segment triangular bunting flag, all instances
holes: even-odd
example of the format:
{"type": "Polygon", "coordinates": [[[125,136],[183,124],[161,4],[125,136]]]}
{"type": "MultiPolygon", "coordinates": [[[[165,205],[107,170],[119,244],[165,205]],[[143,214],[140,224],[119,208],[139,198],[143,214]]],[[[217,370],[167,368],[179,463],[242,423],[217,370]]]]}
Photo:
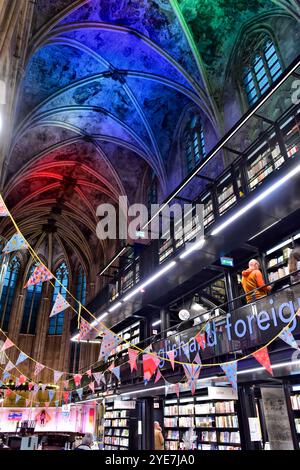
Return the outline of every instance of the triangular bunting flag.
{"type": "Polygon", "coordinates": [[[53,400],[55,393],[53,390],[48,390],[49,401],[51,402],[53,400]]]}
{"type": "Polygon", "coordinates": [[[67,391],[63,393],[64,403],[67,404],[69,399],[70,394],[69,393],[68,391],[67,391]]]}
{"type": "Polygon", "coordinates": [[[107,359],[111,351],[117,347],[122,341],[122,339],[115,335],[115,334],[108,330],[106,330],[103,337],[100,350],[98,361],[104,360],[106,362],[107,359]]]}
{"type": "Polygon", "coordinates": [[[14,344],[11,340],[7,338],[2,347],[0,352],[3,352],[9,348],[13,346],[14,346],[14,344]]]}
{"type": "Polygon", "coordinates": [[[198,351],[197,354],[196,354],[194,359],[193,362],[197,364],[202,364],[202,362],[198,351]]]}
{"type": "Polygon", "coordinates": [[[50,316],[51,317],[55,316],[56,315],[61,312],[70,307],[70,305],[63,296],[59,293],[58,293],[54,304],[51,311],[50,316]]]}
{"type": "Polygon", "coordinates": [[[157,369],[160,362],[160,359],[154,355],[147,354],[143,354],[143,364],[144,378],[144,382],[147,383],[151,378],[157,369]]]}
{"type": "Polygon", "coordinates": [[[136,363],[138,355],[139,355],[139,351],[131,348],[129,348],[128,351],[129,359],[129,363],[131,371],[132,372],[135,370],[137,370],[137,363],[136,363]]]}
{"type": "Polygon", "coordinates": [[[110,364],[110,365],[107,370],[110,371],[112,371],[115,366],[114,361],[110,364]]]}
{"type": "Polygon", "coordinates": [[[173,371],[174,369],[174,359],[175,351],[173,350],[169,350],[171,351],[167,351],[166,353],[170,360],[173,371]]]}
{"type": "Polygon", "coordinates": [[[16,365],[20,364],[21,363],[27,359],[28,357],[25,353],[21,352],[20,353],[17,360],[16,365]]]}
{"type": "Polygon", "coordinates": [[[31,389],[32,391],[33,386],[34,388],[34,383],[32,382],[31,381],[28,385],[29,392],[31,389]]]}
{"type": "Polygon", "coordinates": [[[67,389],[69,385],[69,380],[64,380],[63,385],[64,383],[64,388],[67,389]]]}
{"type": "Polygon", "coordinates": [[[4,217],[9,216],[9,212],[1,196],[0,197],[0,217],[4,217]]]}
{"type": "Polygon", "coordinates": [[[237,391],[237,362],[232,362],[234,363],[229,363],[221,365],[222,370],[224,371],[230,384],[232,385],[233,389],[237,391]]]}
{"type": "Polygon", "coordinates": [[[22,397],[20,395],[16,394],[15,399],[15,403],[17,403],[22,397]]]}
{"type": "Polygon", "coordinates": [[[19,377],[19,385],[23,385],[26,381],[27,377],[26,379],[26,376],[22,375],[19,377]]]}
{"type": "Polygon", "coordinates": [[[6,389],[5,393],[5,397],[8,398],[9,398],[12,393],[12,390],[10,389],[6,389]]]}
{"type": "Polygon", "coordinates": [[[22,235],[17,233],[13,235],[11,239],[8,241],[3,250],[3,253],[6,254],[16,251],[26,249],[28,249],[28,245],[23,236],[22,235]]]}
{"type": "Polygon", "coordinates": [[[92,373],[91,369],[85,372],[85,374],[89,377],[91,378],[92,377],[92,373]]]}
{"type": "Polygon", "coordinates": [[[24,288],[28,288],[30,286],[36,285],[42,282],[45,282],[53,278],[53,276],[49,270],[44,266],[44,265],[40,264],[34,269],[34,271],[28,280],[24,287],[24,288]]]}
{"type": "Polygon", "coordinates": [[[58,407],[59,405],[59,400],[56,400],[55,403],[55,407],[58,407]]]}
{"type": "Polygon", "coordinates": [[[30,401],[31,400],[27,399],[26,398],[25,403],[26,408],[28,408],[30,403],[30,401]]]}
{"type": "Polygon", "coordinates": [[[190,361],[190,354],[189,343],[182,345],[182,350],[183,350],[185,354],[188,359],[189,363],[190,361]]]}
{"type": "Polygon", "coordinates": [[[83,388],[79,388],[78,390],[77,388],[77,393],[78,395],[80,400],[82,400],[83,392],[83,388]]]}
{"type": "Polygon", "coordinates": [[[54,383],[56,384],[61,377],[62,377],[63,373],[63,372],[55,370],[53,371],[54,377],[54,383]]]}
{"type": "Polygon", "coordinates": [[[34,376],[38,375],[44,368],[45,367],[44,365],[37,362],[35,365],[34,376]]]}
{"type": "Polygon", "coordinates": [[[94,372],[93,375],[95,379],[98,386],[100,385],[101,377],[103,374],[100,372],[94,372]]]}
{"type": "Polygon", "coordinates": [[[41,388],[43,392],[44,391],[46,390],[46,386],[48,385],[44,384],[41,384],[41,388]]]}
{"type": "Polygon", "coordinates": [[[269,372],[272,376],[273,374],[273,373],[271,365],[267,347],[265,347],[253,353],[252,352],[252,356],[269,372]]]}
{"type": "Polygon", "coordinates": [[[75,386],[78,387],[81,383],[82,375],[80,374],[75,374],[73,375],[75,386]]]}
{"type": "Polygon", "coordinates": [[[14,368],[15,366],[10,360],[6,365],[5,370],[4,368],[4,372],[8,372],[14,368]]]}
{"type": "Polygon", "coordinates": [[[201,365],[197,364],[184,364],[183,366],[187,380],[191,390],[192,394],[193,395],[194,395],[197,381],[201,370],[201,365]]]}
{"type": "Polygon", "coordinates": [[[120,366],[116,366],[118,367],[114,367],[111,372],[115,375],[119,382],[120,380],[120,366]]]}
{"type": "Polygon", "coordinates": [[[9,378],[11,374],[9,372],[5,371],[4,370],[2,377],[3,381],[9,378]]]}
{"type": "Polygon", "coordinates": [[[45,402],[45,407],[48,408],[50,403],[49,402],[45,402]]]}
{"type": "Polygon", "coordinates": [[[205,333],[201,333],[199,332],[195,337],[195,339],[199,345],[202,350],[204,350],[206,346],[206,342],[205,333]]]}
{"type": "Polygon", "coordinates": [[[299,349],[298,345],[289,327],[285,327],[283,331],[280,333],[279,338],[281,339],[291,347],[295,349],[299,349]]]}
{"type": "Polygon", "coordinates": [[[162,377],[162,375],[159,368],[157,370],[156,376],[154,382],[155,383],[157,383],[162,377]]]}
{"type": "Polygon", "coordinates": [[[88,385],[94,395],[95,391],[95,385],[94,381],[93,381],[88,384],[90,385],[88,385]]]}
{"type": "Polygon", "coordinates": [[[92,328],[91,326],[85,319],[81,318],[80,323],[80,327],[78,337],[78,341],[82,341],[81,340],[86,338],[86,335],[90,332],[92,328]]]}

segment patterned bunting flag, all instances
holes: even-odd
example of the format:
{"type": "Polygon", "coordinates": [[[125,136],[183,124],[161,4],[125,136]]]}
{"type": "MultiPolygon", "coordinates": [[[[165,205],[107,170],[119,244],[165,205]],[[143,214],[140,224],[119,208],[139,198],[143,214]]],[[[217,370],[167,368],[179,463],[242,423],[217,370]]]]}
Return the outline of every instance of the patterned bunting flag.
{"type": "Polygon", "coordinates": [[[298,345],[289,327],[288,326],[284,328],[284,330],[280,333],[279,338],[280,338],[291,347],[295,349],[299,349],[298,345]]]}
{"type": "Polygon", "coordinates": [[[25,285],[24,288],[28,288],[29,286],[33,286],[38,284],[42,282],[45,282],[53,278],[53,276],[49,270],[43,265],[40,263],[35,269],[34,271],[25,285]]]}
{"type": "Polygon", "coordinates": [[[55,403],[55,407],[59,407],[59,400],[56,400],[55,403]]]}
{"type": "Polygon", "coordinates": [[[46,390],[46,386],[48,385],[44,384],[41,384],[41,388],[43,392],[44,391],[46,390]]]}
{"type": "Polygon", "coordinates": [[[100,385],[101,377],[103,374],[100,372],[94,372],[93,375],[95,379],[98,386],[100,385]]]}
{"type": "Polygon", "coordinates": [[[228,380],[235,391],[237,391],[237,362],[232,362],[234,363],[229,363],[221,365],[221,367],[226,375],[228,380]]]}
{"type": "Polygon", "coordinates": [[[51,317],[55,316],[56,315],[61,312],[70,307],[70,305],[63,296],[59,293],[58,293],[54,304],[51,311],[50,316],[51,317]]]}
{"type": "Polygon", "coordinates": [[[55,393],[53,390],[48,390],[49,401],[51,402],[53,400],[55,393]]]}
{"type": "Polygon", "coordinates": [[[17,394],[16,393],[15,399],[15,403],[17,403],[21,398],[21,396],[17,394]]]}
{"type": "Polygon", "coordinates": [[[114,367],[111,371],[115,376],[118,380],[119,382],[120,380],[120,366],[116,366],[118,367],[114,367]]]}
{"type": "Polygon", "coordinates": [[[1,196],[0,197],[0,217],[4,217],[9,216],[9,212],[1,196]]]}
{"type": "Polygon", "coordinates": [[[11,239],[8,241],[3,250],[3,253],[6,254],[16,251],[26,249],[28,249],[28,245],[23,236],[22,235],[17,233],[13,235],[11,239]]]}
{"type": "Polygon", "coordinates": [[[157,369],[160,362],[160,359],[154,355],[147,354],[143,354],[143,364],[144,378],[144,382],[147,383],[151,378],[157,369]]]}
{"type": "Polygon", "coordinates": [[[61,377],[62,377],[63,373],[63,372],[55,370],[53,371],[54,377],[54,383],[56,384],[61,377]]]}
{"type": "Polygon", "coordinates": [[[4,368],[4,372],[8,372],[12,370],[15,366],[10,360],[6,365],[5,370],[4,368]]]}
{"type": "Polygon", "coordinates": [[[174,358],[175,352],[174,350],[170,350],[166,352],[166,353],[170,360],[173,371],[174,369],[174,358]]]}
{"type": "Polygon", "coordinates": [[[66,391],[63,393],[64,403],[66,404],[68,403],[70,394],[68,393],[70,392],[66,391]]]}
{"type": "Polygon", "coordinates": [[[16,365],[20,364],[21,363],[27,359],[28,357],[24,352],[20,352],[20,353],[17,360],[16,365]]]}
{"type": "Polygon", "coordinates": [[[32,382],[31,381],[28,385],[29,392],[31,389],[32,391],[33,386],[34,388],[34,383],[32,382]]]}
{"type": "Polygon", "coordinates": [[[130,368],[132,373],[134,370],[137,370],[137,363],[136,363],[138,355],[139,355],[139,351],[131,348],[128,349],[129,360],[130,368]]]}
{"type": "Polygon", "coordinates": [[[80,400],[82,400],[83,392],[83,388],[79,388],[78,390],[77,388],[77,393],[78,395],[80,400]]]}
{"type": "Polygon", "coordinates": [[[197,364],[202,364],[202,362],[198,351],[193,361],[194,362],[197,364]]]}
{"type": "Polygon", "coordinates": [[[253,353],[252,352],[252,356],[269,372],[272,376],[273,374],[273,373],[271,365],[267,347],[265,347],[260,350],[253,353]]]}
{"type": "Polygon", "coordinates": [[[19,377],[19,385],[23,385],[26,381],[27,380],[26,376],[22,375],[19,377]]]}
{"type": "Polygon", "coordinates": [[[64,380],[63,382],[65,390],[66,389],[68,389],[69,384],[69,380],[64,380]]]}
{"type": "Polygon", "coordinates": [[[182,346],[182,350],[183,350],[185,354],[188,359],[189,363],[190,361],[190,352],[189,345],[188,343],[183,345],[182,346]]]}
{"type": "Polygon", "coordinates": [[[80,374],[74,374],[73,376],[76,388],[77,387],[81,384],[82,375],[80,374]]]}
{"type": "Polygon", "coordinates": [[[3,381],[4,381],[9,378],[11,374],[9,372],[5,371],[4,370],[2,377],[3,381]]]}
{"type": "Polygon", "coordinates": [[[177,397],[178,398],[179,398],[180,392],[180,385],[181,384],[177,383],[175,385],[175,390],[177,397]]]}
{"type": "Polygon", "coordinates": [[[27,399],[26,398],[25,403],[26,408],[28,408],[30,403],[30,401],[31,400],[27,399]]]}
{"type": "Polygon", "coordinates": [[[34,376],[38,375],[44,368],[45,366],[42,364],[37,362],[35,365],[34,376]]]}
{"type": "Polygon", "coordinates": [[[80,341],[83,339],[85,339],[88,334],[91,330],[92,328],[91,326],[85,319],[81,318],[80,323],[80,327],[78,337],[78,341],[80,341]]]}
{"type": "Polygon", "coordinates": [[[199,345],[202,350],[204,350],[206,346],[206,342],[205,333],[201,333],[199,332],[195,337],[195,339],[199,345]]]}
{"type": "Polygon", "coordinates": [[[93,381],[88,384],[90,385],[88,385],[94,395],[95,391],[95,385],[94,381],[93,381]]]}
{"type": "Polygon", "coordinates": [[[154,382],[154,384],[158,382],[162,377],[162,375],[159,368],[157,370],[156,376],[154,382]]]}
{"type": "Polygon", "coordinates": [[[85,374],[89,377],[91,378],[92,377],[92,373],[91,369],[85,372],[85,374]]]}
{"type": "Polygon", "coordinates": [[[5,393],[5,397],[8,398],[9,398],[12,393],[12,390],[10,389],[6,389],[5,393]]]}
{"type": "Polygon", "coordinates": [[[0,352],[3,352],[9,348],[13,346],[14,346],[14,344],[11,340],[7,338],[2,347],[0,352]]]}
{"type": "Polygon", "coordinates": [[[186,377],[192,393],[192,395],[194,395],[197,381],[201,370],[201,365],[197,364],[185,364],[183,365],[186,377]]]}
{"type": "Polygon", "coordinates": [[[98,361],[104,360],[106,362],[109,355],[111,351],[117,347],[122,341],[122,339],[117,336],[112,332],[108,330],[106,330],[103,337],[100,350],[98,361]]]}

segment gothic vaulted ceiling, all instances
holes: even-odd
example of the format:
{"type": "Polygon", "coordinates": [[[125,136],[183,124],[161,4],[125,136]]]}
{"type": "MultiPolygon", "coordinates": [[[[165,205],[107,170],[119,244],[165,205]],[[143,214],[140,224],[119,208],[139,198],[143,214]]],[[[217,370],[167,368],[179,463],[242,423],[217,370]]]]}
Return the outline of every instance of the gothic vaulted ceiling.
{"type": "Polygon", "coordinates": [[[69,248],[83,253],[86,264],[93,260],[100,263],[107,245],[96,240],[96,207],[103,201],[115,203],[120,195],[127,195],[130,204],[144,198],[144,184],[151,169],[157,176],[162,196],[166,195],[168,188],[167,162],[171,157],[171,146],[176,125],[184,109],[196,105],[203,112],[219,134],[219,112],[210,91],[209,69],[220,54],[224,54],[224,35],[220,28],[224,25],[226,31],[236,32],[241,21],[265,9],[277,7],[280,2],[219,0],[215,1],[158,0],[37,0],[27,64],[20,90],[15,134],[8,161],[5,190],[8,202],[25,233],[38,240],[45,224],[56,227],[56,236],[69,248]]]}

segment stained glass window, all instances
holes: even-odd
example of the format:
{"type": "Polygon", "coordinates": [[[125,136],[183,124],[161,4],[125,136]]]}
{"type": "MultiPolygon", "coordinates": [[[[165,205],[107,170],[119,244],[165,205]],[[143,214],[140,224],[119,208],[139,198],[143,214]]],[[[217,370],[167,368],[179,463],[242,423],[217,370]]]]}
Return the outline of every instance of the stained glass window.
{"type": "MultiPolygon", "coordinates": [[[[26,290],[26,294],[23,315],[21,327],[21,333],[28,334],[35,334],[38,315],[41,300],[42,290],[43,283],[40,283],[36,285],[30,285],[26,290]]],[[[30,269],[28,278],[31,276],[34,270],[39,263],[35,263],[30,269]]]]}
{"type": "Polygon", "coordinates": [[[17,257],[15,255],[10,262],[7,267],[3,263],[3,283],[2,292],[0,300],[0,325],[3,330],[7,332],[13,302],[14,298],[15,290],[17,282],[20,269],[20,263],[17,257]]]}

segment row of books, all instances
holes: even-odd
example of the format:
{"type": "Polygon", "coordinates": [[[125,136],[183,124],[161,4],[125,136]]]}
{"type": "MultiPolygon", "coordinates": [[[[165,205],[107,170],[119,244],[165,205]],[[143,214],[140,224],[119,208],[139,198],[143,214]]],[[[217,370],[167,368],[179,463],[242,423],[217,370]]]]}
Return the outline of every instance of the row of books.
{"type": "Polygon", "coordinates": [[[180,440],[179,439],[179,431],[175,430],[168,430],[167,434],[166,435],[166,439],[180,440]]]}
{"type": "Polygon", "coordinates": [[[114,429],[110,428],[105,431],[105,434],[108,436],[117,436],[128,437],[129,435],[129,430],[127,429],[118,429],[120,428],[114,429]]]}
{"type": "Polygon", "coordinates": [[[295,410],[300,410],[300,395],[292,395],[291,397],[292,409],[295,410]]]}
{"type": "Polygon", "coordinates": [[[297,433],[299,433],[300,435],[300,419],[298,418],[296,419],[295,420],[295,425],[297,433]]]}
{"type": "Polygon", "coordinates": [[[129,441],[129,439],[120,437],[111,437],[105,436],[104,439],[104,444],[126,447],[128,447],[129,441]]]}
{"type": "Polygon", "coordinates": [[[104,423],[104,427],[127,427],[128,425],[128,419],[117,419],[111,420],[105,419],[104,423]]]}
{"type": "Polygon", "coordinates": [[[113,411],[106,411],[104,417],[107,419],[124,418],[126,418],[126,410],[115,410],[113,411]]]}
{"type": "Polygon", "coordinates": [[[197,449],[200,450],[237,450],[241,450],[241,447],[235,446],[228,446],[230,445],[224,446],[216,444],[203,444],[199,443],[197,449]]]}
{"type": "Polygon", "coordinates": [[[228,428],[230,427],[237,428],[239,427],[237,415],[230,415],[226,416],[216,416],[215,422],[216,426],[217,427],[228,428]]]}
{"type": "Polygon", "coordinates": [[[226,401],[222,402],[218,402],[212,403],[213,402],[197,404],[195,406],[195,414],[215,414],[230,413],[234,413],[234,401],[226,401]]]}
{"type": "Polygon", "coordinates": [[[124,450],[128,450],[128,447],[118,447],[109,445],[105,445],[105,450],[119,450],[117,451],[121,450],[119,451],[124,450]]]}
{"type": "Polygon", "coordinates": [[[237,432],[226,431],[222,432],[212,431],[204,431],[200,433],[200,438],[202,441],[216,443],[235,443],[239,444],[240,442],[240,434],[237,430],[237,432]]]}

